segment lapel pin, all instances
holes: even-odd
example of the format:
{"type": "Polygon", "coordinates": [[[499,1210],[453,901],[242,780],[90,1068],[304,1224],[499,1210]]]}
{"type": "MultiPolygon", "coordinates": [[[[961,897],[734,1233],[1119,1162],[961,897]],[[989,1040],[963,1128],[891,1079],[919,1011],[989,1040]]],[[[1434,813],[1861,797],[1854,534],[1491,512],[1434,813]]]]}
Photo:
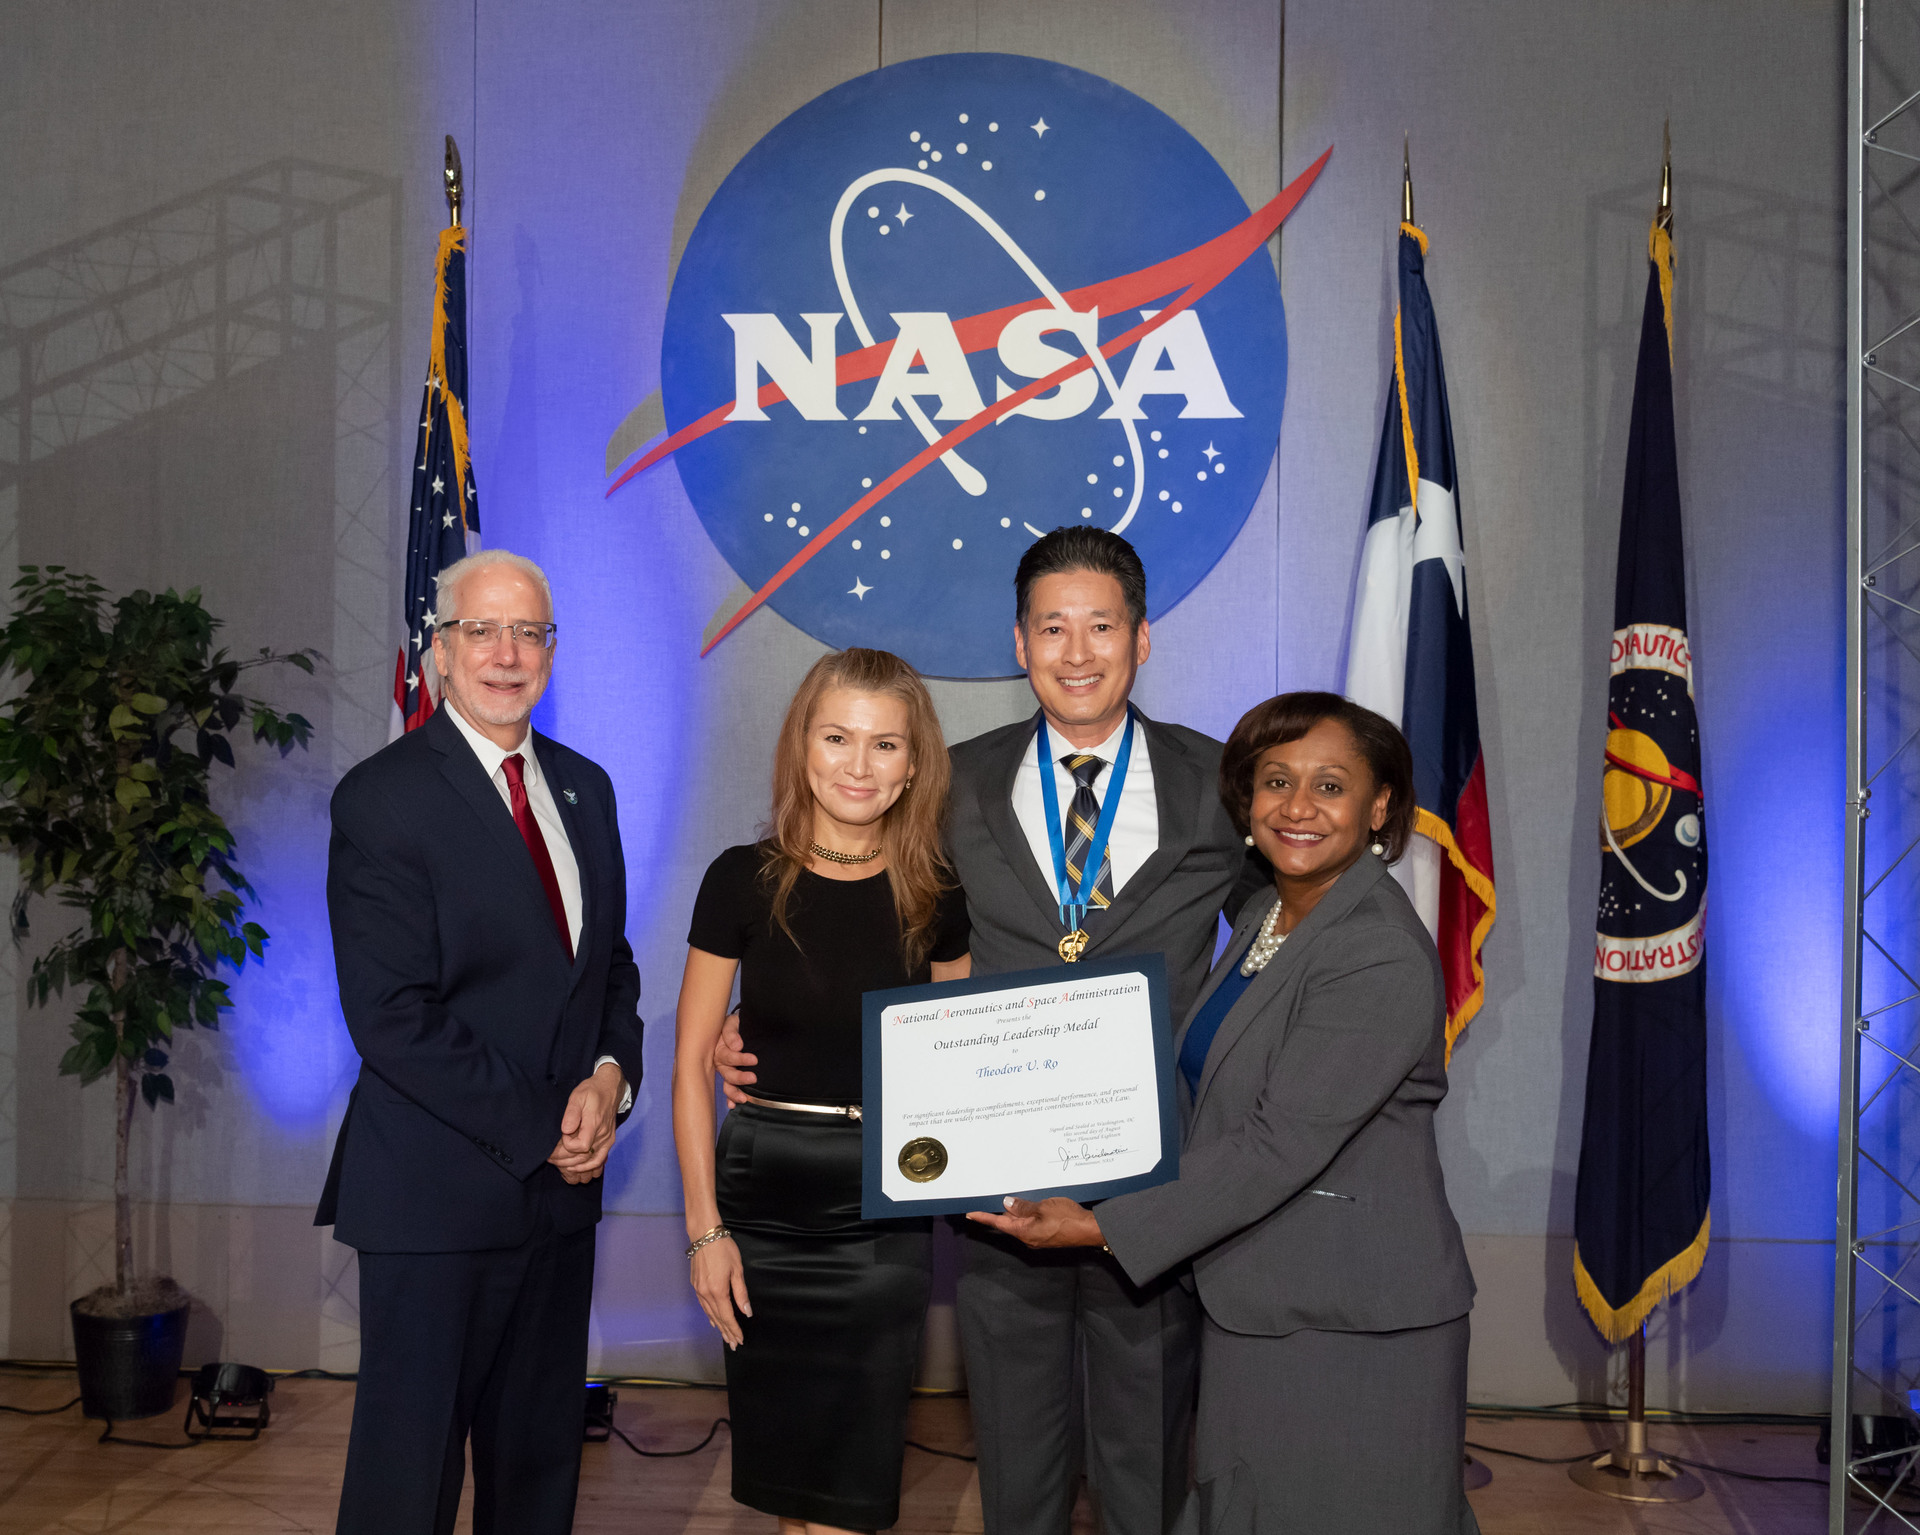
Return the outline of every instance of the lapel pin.
{"type": "Polygon", "coordinates": [[[577,804],[577,797],[575,791],[567,788],[562,791],[567,802],[571,805],[577,804]]]}

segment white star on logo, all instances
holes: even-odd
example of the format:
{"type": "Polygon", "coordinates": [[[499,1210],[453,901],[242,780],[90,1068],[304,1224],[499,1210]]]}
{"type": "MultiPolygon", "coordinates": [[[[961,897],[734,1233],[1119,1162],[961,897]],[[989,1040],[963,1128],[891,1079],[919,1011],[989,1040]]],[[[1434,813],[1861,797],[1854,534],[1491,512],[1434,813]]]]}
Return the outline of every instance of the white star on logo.
{"type": "Polygon", "coordinates": [[[866,593],[874,589],[870,586],[866,585],[856,576],[856,584],[848,593],[863,601],[866,593]]]}
{"type": "Polygon", "coordinates": [[[437,476],[432,482],[432,490],[436,496],[442,494],[444,489],[444,481],[437,476]]]}
{"type": "Polygon", "coordinates": [[[1204,451],[1204,455],[1210,463],[1220,455],[1210,440],[1208,447],[1204,451]]]}
{"type": "Polygon", "coordinates": [[[904,226],[913,216],[904,206],[904,201],[899,206],[896,216],[899,223],[904,226]]]}
{"type": "Polygon", "coordinates": [[[454,526],[454,519],[451,513],[447,513],[443,515],[443,527],[449,529],[454,526]]]}
{"type": "Polygon", "coordinates": [[[1045,121],[1043,116],[1036,123],[1030,126],[1037,136],[1043,138],[1045,132],[1049,130],[1049,126],[1045,121]]]}

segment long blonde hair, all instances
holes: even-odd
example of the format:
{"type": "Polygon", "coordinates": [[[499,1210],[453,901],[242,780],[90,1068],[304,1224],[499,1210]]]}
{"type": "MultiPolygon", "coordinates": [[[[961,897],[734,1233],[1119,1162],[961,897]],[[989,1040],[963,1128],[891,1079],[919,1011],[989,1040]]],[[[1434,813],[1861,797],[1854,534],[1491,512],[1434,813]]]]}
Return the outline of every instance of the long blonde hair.
{"type": "Polygon", "coordinates": [[[808,733],[821,697],[833,688],[897,698],[907,706],[908,746],[912,777],[880,822],[880,839],[901,931],[901,953],[909,975],[918,969],[932,947],[939,896],[954,884],[941,851],[941,832],[950,779],[950,763],[936,711],[920,675],[900,657],[878,649],[852,648],[822,657],[803,678],[789,706],[775,747],[772,780],[772,813],[763,833],[765,856],[760,876],[771,886],[771,912],[776,923],[793,938],[787,910],[798,876],[811,865],[815,802],[807,772],[808,733]]]}

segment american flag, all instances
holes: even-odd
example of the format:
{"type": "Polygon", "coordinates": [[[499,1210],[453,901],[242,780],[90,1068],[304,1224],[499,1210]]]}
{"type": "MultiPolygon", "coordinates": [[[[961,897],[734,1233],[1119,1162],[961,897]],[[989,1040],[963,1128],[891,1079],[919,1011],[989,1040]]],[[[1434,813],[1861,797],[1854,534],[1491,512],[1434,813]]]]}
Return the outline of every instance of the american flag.
{"type": "Polygon", "coordinates": [[[465,229],[456,225],[443,230],[439,242],[429,370],[425,385],[411,496],[402,637],[396,658],[390,740],[425,723],[436,707],[438,685],[430,654],[437,577],[443,568],[480,547],[477,496],[470,463],[465,406],[467,387],[465,229]]]}

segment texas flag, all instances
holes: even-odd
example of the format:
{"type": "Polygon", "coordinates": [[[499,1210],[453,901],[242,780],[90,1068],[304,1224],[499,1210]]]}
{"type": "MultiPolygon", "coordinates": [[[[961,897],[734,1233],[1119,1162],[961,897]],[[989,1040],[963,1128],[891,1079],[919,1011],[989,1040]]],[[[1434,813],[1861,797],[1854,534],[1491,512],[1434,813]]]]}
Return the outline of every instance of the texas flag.
{"type": "Polygon", "coordinates": [[[1398,724],[1413,752],[1419,831],[1395,872],[1436,940],[1445,973],[1448,1049],[1481,1005],[1485,987],[1480,952],[1497,910],[1479,729],[1453,439],[1437,329],[1423,270],[1428,237],[1412,223],[1400,225],[1399,305],[1394,324],[1394,376],[1374,474],[1368,523],[1358,573],[1346,685],[1347,696],[1398,724]]]}

